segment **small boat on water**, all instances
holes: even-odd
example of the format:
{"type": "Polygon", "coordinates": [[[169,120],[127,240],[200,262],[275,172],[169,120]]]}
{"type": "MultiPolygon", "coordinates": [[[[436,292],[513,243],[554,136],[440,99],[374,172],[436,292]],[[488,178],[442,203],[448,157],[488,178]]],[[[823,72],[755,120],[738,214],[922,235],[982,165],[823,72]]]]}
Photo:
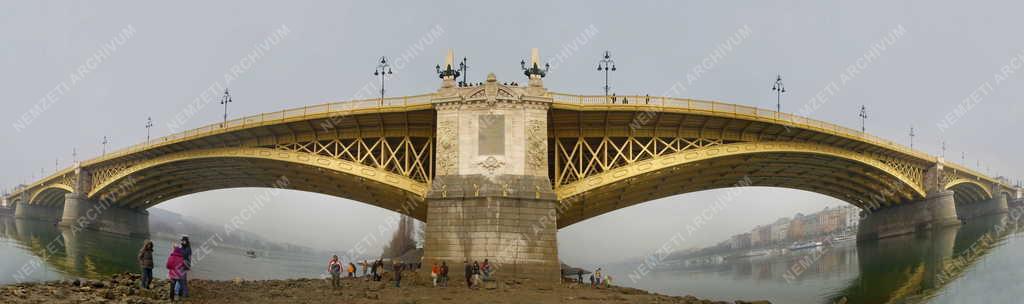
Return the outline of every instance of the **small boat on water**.
{"type": "Polygon", "coordinates": [[[246,257],[255,258],[257,257],[256,252],[252,250],[249,250],[245,252],[246,257]]]}
{"type": "Polygon", "coordinates": [[[800,250],[805,249],[814,248],[818,247],[823,246],[823,242],[809,241],[808,242],[798,243],[799,242],[794,242],[789,248],[790,251],[800,250]]]}
{"type": "Polygon", "coordinates": [[[856,236],[851,234],[852,235],[843,235],[837,236],[832,238],[831,243],[833,244],[837,244],[849,242],[854,241],[856,240],[856,236]]]}
{"type": "Polygon", "coordinates": [[[754,257],[763,256],[771,254],[771,251],[764,249],[758,249],[756,250],[751,250],[740,256],[741,257],[754,257]]]}

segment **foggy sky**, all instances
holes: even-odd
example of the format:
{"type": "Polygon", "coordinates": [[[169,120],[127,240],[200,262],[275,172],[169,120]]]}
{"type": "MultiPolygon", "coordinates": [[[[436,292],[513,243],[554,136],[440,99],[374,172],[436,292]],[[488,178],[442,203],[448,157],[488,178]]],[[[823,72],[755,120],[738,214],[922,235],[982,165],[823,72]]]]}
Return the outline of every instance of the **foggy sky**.
{"type": "MultiPolygon", "coordinates": [[[[507,1],[484,3],[479,1],[338,3],[293,1],[271,4],[220,1],[134,2],[6,1],[0,5],[0,100],[1,104],[0,187],[7,188],[53,172],[55,158],[62,168],[70,164],[72,147],[77,149],[80,160],[100,155],[102,136],[111,137],[109,151],[145,140],[147,115],[154,119],[153,137],[170,134],[169,122],[277,29],[288,28],[288,34],[264,53],[230,84],[234,100],[229,109],[230,118],[351,98],[377,81],[371,74],[380,55],[405,61],[386,84],[390,96],[419,94],[436,90],[440,84],[432,69],[452,47],[458,58],[469,57],[469,78],[476,83],[493,71],[500,81],[525,81],[518,64],[536,46],[547,60],[559,59],[544,83],[552,91],[600,95],[604,75],[595,69],[603,50],[610,50],[617,65],[610,85],[617,94],[663,94],[681,82],[688,85],[675,96],[716,100],[774,109],[776,96],[769,90],[776,74],[782,74],[788,91],[783,97],[783,111],[796,112],[831,85],[843,80],[809,116],[853,128],[860,128],[859,106],[868,107],[867,132],[907,144],[909,127],[915,126],[915,147],[934,155],[940,154],[940,142],[947,141],[946,158],[957,162],[965,151],[968,165],[1017,178],[1024,175],[1020,135],[1021,97],[1024,93],[1018,70],[980,96],[977,91],[1024,49],[1020,3],[969,3],[949,1],[865,1],[840,3],[811,1],[751,1],[739,3],[608,1],[507,1]],[[13,127],[25,113],[128,26],[135,34],[23,128],[13,127]],[[749,28],[750,34],[693,79],[686,76],[740,29],[749,28]],[[867,63],[857,60],[898,27],[906,31],[867,63]],[[948,129],[937,126],[974,93],[972,108],[956,118],[948,129]],[[424,38],[434,28],[443,34],[426,44],[424,38]],[[587,28],[597,33],[579,43],[587,28]],[[847,72],[850,65],[857,66],[854,78],[847,72]],[[567,48],[564,58],[553,57],[567,48]]],[[[559,234],[560,257],[570,263],[595,264],[653,252],[730,190],[715,190],[672,197],[616,211],[563,229],[559,234]]],[[[345,249],[379,227],[390,211],[335,197],[286,190],[274,198],[242,228],[274,238],[317,248],[345,249]]],[[[736,193],[726,208],[685,241],[685,247],[707,245],[782,216],[812,212],[844,203],[822,195],[788,189],[750,188],[736,193]]],[[[217,190],[175,199],[157,207],[220,223],[235,215],[262,189],[217,190]]],[[[223,107],[211,102],[182,124],[185,129],[220,121],[223,107]]]]}

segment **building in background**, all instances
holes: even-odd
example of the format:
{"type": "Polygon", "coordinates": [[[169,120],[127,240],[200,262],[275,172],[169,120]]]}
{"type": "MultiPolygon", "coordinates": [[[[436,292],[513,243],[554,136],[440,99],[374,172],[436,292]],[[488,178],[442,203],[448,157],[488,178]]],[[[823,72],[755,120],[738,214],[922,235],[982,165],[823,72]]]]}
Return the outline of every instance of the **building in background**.
{"type": "Polygon", "coordinates": [[[781,244],[786,244],[788,240],[788,232],[791,219],[783,217],[777,220],[771,226],[771,243],[776,245],[781,244]]]}
{"type": "Polygon", "coordinates": [[[771,244],[771,225],[763,225],[755,227],[750,233],[751,235],[751,247],[761,247],[766,246],[771,244]]]}
{"type": "Polygon", "coordinates": [[[749,248],[751,245],[751,233],[747,232],[749,233],[745,233],[734,235],[730,238],[730,248],[736,250],[749,248]]]}

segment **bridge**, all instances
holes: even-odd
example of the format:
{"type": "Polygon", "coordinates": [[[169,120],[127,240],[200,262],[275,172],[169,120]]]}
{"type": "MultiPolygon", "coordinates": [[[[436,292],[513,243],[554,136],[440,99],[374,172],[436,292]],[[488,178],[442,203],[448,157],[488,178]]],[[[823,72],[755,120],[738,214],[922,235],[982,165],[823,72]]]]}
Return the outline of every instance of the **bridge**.
{"type": "Polygon", "coordinates": [[[438,91],[420,95],[327,103],[250,116],[158,138],[79,163],[20,188],[6,198],[16,206],[15,217],[59,222],[62,226],[138,235],[148,235],[147,208],[177,197],[211,190],[244,187],[281,187],[336,196],[407,214],[427,223],[424,260],[492,259],[511,276],[552,280],[558,277],[556,230],[605,213],[660,198],[703,190],[743,186],[766,186],[807,190],[836,198],[863,209],[858,239],[870,240],[958,224],[965,218],[1007,212],[1008,201],[1020,200],[1020,190],[1000,180],[955,163],[859,131],[791,114],[722,102],[655,96],[584,96],[548,91],[543,82],[544,74],[535,51],[525,85],[498,81],[492,73],[484,83],[465,85],[456,83],[450,55],[438,91]]]}

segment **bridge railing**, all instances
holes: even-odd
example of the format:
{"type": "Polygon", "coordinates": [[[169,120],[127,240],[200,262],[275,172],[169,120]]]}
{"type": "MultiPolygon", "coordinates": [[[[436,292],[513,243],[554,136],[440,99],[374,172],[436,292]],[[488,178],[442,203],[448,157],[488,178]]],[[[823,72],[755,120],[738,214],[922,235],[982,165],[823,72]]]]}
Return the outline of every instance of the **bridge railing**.
{"type": "Polygon", "coordinates": [[[863,132],[822,121],[787,113],[753,107],[721,102],[682,98],[640,95],[605,96],[601,95],[595,96],[576,95],[552,92],[548,95],[553,98],[554,102],[571,104],[590,105],[602,104],[609,105],[634,105],[638,107],[650,106],[680,108],[695,112],[704,112],[721,116],[743,117],[774,121],[786,126],[791,126],[851,138],[893,150],[925,160],[936,161],[935,157],[909,148],[889,140],[863,132]]]}
{"type": "MultiPolygon", "coordinates": [[[[325,103],[321,104],[288,109],[280,111],[263,113],[235,119],[220,123],[216,123],[157,138],[111,152],[83,162],[83,165],[92,164],[149,149],[153,147],[216,133],[224,132],[263,124],[280,122],[284,120],[304,118],[315,115],[319,115],[363,109],[404,106],[431,103],[433,93],[420,95],[380,98],[325,103]]],[[[49,180],[47,178],[40,181],[49,180]]]]}

